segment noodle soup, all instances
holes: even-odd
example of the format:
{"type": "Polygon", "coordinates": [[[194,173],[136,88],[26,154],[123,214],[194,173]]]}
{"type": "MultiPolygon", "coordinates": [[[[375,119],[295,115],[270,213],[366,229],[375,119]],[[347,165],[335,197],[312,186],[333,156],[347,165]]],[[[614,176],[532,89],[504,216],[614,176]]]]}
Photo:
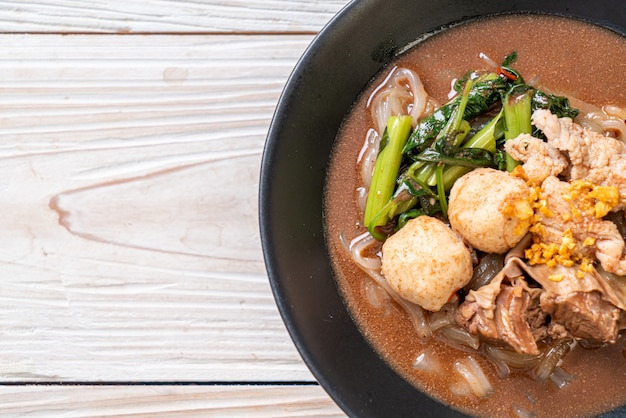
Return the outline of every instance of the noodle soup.
{"type": "MultiPolygon", "coordinates": [[[[546,359],[549,353],[544,352],[534,360],[529,356],[518,355],[511,359],[507,358],[512,350],[487,344],[475,335],[464,341],[465,335],[447,335],[453,328],[444,326],[450,318],[445,309],[436,313],[424,312],[411,319],[401,301],[394,301],[354,260],[346,249],[351,241],[368,233],[363,223],[363,185],[361,173],[368,133],[378,123],[370,112],[372,97],[386,82],[394,68],[406,68],[419,75],[424,88],[433,102],[425,105],[436,107],[448,101],[453,84],[469,70],[480,69],[487,71],[513,51],[518,53],[513,67],[530,83],[571,98],[571,105],[586,114],[596,107],[612,105],[617,113],[626,108],[626,90],[623,76],[625,68],[626,42],[622,36],[586,23],[558,17],[530,15],[511,15],[491,18],[459,25],[427,38],[399,57],[366,88],[345,120],[336,142],[328,172],[325,211],[327,239],[342,294],[362,331],[384,359],[400,374],[429,395],[470,415],[492,417],[512,417],[589,416],[613,409],[626,403],[626,380],[625,337],[620,334],[614,344],[582,344],[573,338],[560,347],[551,347],[568,353],[551,366],[548,375],[542,376],[537,364],[546,359]],[[412,321],[430,322],[432,337],[420,335],[412,321]]],[[[376,260],[381,250],[381,243],[369,240],[362,256],[367,260],[376,260]]],[[[455,296],[457,303],[467,296],[467,291],[459,291],[455,296]]],[[[621,125],[617,124],[613,135],[620,137],[621,125]]],[[[614,216],[620,217],[623,226],[623,211],[614,216]]]]}

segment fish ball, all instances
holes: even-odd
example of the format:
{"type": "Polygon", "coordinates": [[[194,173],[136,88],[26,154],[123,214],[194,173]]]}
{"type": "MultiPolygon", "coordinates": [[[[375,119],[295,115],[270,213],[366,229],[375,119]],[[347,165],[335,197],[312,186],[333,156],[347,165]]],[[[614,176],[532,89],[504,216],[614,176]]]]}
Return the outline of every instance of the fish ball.
{"type": "Polygon", "coordinates": [[[485,252],[502,254],[516,245],[528,231],[533,211],[530,199],[530,189],[523,179],[514,176],[506,172],[488,168],[478,168],[466,174],[456,181],[450,192],[448,216],[451,226],[468,242],[475,248],[485,252]]]}
{"type": "Polygon", "coordinates": [[[387,239],[383,246],[382,257],[382,272],[387,282],[401,297],[430,311],[439,311],[455,292],[467,284],[472,276],[473,270],[471,253],[460,237],[440,220],[427,216],[421,216],[411,220],[399,231],[387,239]]]}

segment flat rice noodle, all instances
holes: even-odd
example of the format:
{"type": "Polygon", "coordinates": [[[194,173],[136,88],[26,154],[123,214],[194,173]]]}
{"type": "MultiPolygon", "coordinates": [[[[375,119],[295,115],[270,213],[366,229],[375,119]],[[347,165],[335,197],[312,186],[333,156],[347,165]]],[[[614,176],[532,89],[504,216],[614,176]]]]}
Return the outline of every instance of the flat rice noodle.
{"type": "Polygon", "coordinates": [[[535,380],[541,382],[545,382],[552,375],[559,363],[571,350],[574,344],[574,340],[561,340],[554,345],[546,354],[533,373],[535,380]]]}
{"type": "Polygon", "coordinates": [[[390,298],[386,291],[375,282],[373,281],[368,281],[365,285],[365,292],[366,298],[369,304],[375,308],[379,309],[383,308],[387,305],[390,298]]]}
{"type": "Polygon", "coordinates": [[[357,160],[357,164],[360,164],[361,168],[361,174],[362,184],[366,189],[370,186],[376,160],[379,150],[380,137],[378,133],[375,129],[370,129],[366,135],[365,141],[357,160]]]}
{"type": "Polygon", "coordinates": [[[541,361],[541,355],[531,355],[520,353],[510,350],[490,345],[488,345],[484,348],[487,354],[491,359],[496,359],[511,367],[519,369],[529,369],[534,367],[541,361]]]}
{"type": "Polygon", "coordinates": [[[401,297],[389,286],[379,270],[364,270],[374,281],[384,289],[389,295],[408,315],[412,323],[418,337],[423,341],[429,341],[432,337],[432,331],[430,327],[424,311],[421,307],[406,300],[401,297]]]}
{"type": "Polygon", "coordinates": [[[439,330],[439,335],[450,345],[460,345],[472,348],[477,351],[480,346],[480,340],[478,337],[471,334],[465,329],[455,325],[456,326],[445,326],[439,330]]]}
{"type": "Polygon", "coordinates": [[[431,373],[441,373],[443,369],[441,363],[437,357],[435,350],[431,347],[427,347],[426,349],[419,354],[416,358],[413,363],[413,368],[431,373]]]}
{"type": "Polygon", "coordinates": [[[387,77],[375,90],[372,96],[369,98],[368,103],[372,117],[375,123],[378,132],[382,137],[389,116],[406,115],[412,116],[412,126],[415,127],[418,121],[427,108],[429,101],[429,97],[417,73],[407,68],[394,67],[387,77]]]}
{"type": "Polygon", "coordinates": [[[557,366],[554,371],[550,376],[550,380],[560,389],[562,389],[570,383],[574,379],[573,375],[568,373],[560,367],[557,366]]]}
{"type": "Polygon", "coordinates": [[[432,331],[436,331],[446,326],[455,326],[456,324],[454,317],[454,312],[458,304],[452,303],[448,303],[443,305],[439,311],[431,313],[429,316],[429,324],[432,331]]]}
{"type": "Polygon", "coordinates": [[[522,408],[516,406],[514,407],[513,408],[513,412],[517,418],[533,418],[537,415],[534,412],[526,410],[522,408]]]}
{"type": "Polygon", "coordinates": [[[474,357],[469,356],[464,359],[455,362],[455,369],[464,379],[467,384],[469,389],[472,394],[480,398],[484,398],[492,395],[495,391],[487,376],[474,357]]]}

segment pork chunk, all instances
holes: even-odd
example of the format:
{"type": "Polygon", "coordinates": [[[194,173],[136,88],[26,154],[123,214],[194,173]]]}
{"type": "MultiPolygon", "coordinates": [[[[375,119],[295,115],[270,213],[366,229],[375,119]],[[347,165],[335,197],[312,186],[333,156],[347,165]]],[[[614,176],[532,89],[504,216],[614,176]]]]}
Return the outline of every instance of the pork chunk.
{"type": "Polygon", "coordinates": [[[520,353],[535,355],[539,353],[537,342],[546,336],[546,314],[539,308],[541,289],[537,288],[531,288],[521,275],[519,265],[524,263],[518,258],[513,258],[491,282],[475,291],[471,290],[464,301],[456,311],[456,322],[471,333],[489,341],[504,343],[520,353]]]}
{"type": "Polygon", "coordinates": [[[618,187],[620,194],[620,203],[614,210],[620,210],[626,208],[626,144],[618,139],[607,137],[592,131],[588,130],[577,124],[570,118],[559,118],[545,109],[537,109],[532,116],[532,121],[535,126],[543,131],[549,145],[566,154],[570,162],[570,170],[569,175],[571,180],[586,179],[597,185],[610,185],[618,187]]]}
{"type": "Polygon", "coordinates": [[[557,176],[568,167],[568,160],[563,156],[559,150],[550,145],[546,142],[527,134],[520,134],[519,136],[510,140],[506,141],[504,146],[507,153],[516,160],[523,162],[524,171],[531,182],[541,184],[548,176],[557,176]]]}
{"type": "Polygon", "coordinates": [[[538,241],[548,245],[553,244],[558,246],[571,245],[572,262],[581,257],[596,258],[605,270],[620,275],[626,275],[626,257],[624,240],[615,223],[598,217],[580,209],[580,201],[572,197],[571,183],[564,182],[555,177],[548,177],[542,184],[542,196],[546,202],[548,211],[539,211],[537,214],[540,226],[533,229],[538,241]],[[564,245],[564,236],[571,236],[571,242],[564,245]]]}
{"type": "Polygon", "coordinates": [[[577,339],[600,343],[615,343],[619,332],[623,328],[622,311],[625,306],[624,301],[616,292],[614,288],[607,282],[594,270],[580,277],[576,267],[569,267],[559,266],[551,268],[544,265],[526,267],[527,273],[542,286],[543,291],[540,297],[541,309],[551,316],[552,322],[562,325],[571,335],[577,339]]]}

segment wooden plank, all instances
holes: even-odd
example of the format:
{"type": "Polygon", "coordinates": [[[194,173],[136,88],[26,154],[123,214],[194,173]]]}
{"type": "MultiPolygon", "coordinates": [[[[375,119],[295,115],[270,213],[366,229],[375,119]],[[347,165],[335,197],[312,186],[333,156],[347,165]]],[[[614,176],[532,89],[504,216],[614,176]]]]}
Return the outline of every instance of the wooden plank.
{"type": "Polygon", "coordinates": [[[96,417],[119,416],[139,418],[144,417],[156,418],[193,417],[243,417],[250,418],[273,417],[341,417],[346,416],[319,386],[248,386],[244,385],[228,386],[125,386],[38,386],[0,387],[0,400],[3,416],[51,417],[55,416],[72,417],[96,417]]]}
{"type": "Polygon", "coordinates": [[[274,33],[297,32],[317,32],[349,1],[343,0],[214,0],[203,1],[183,0],[145,0],[138,2],[119,0],[97,0],[86,2],[79,0],[50,0],[28,1],[15,0],[0,2],[0,32],[57,33],[186,33],[211,32],[269,32],[274,33]]]}
{"type": "Polygon", "coordinates": [[[257,222],[257,193],[261,154],[273,109],[287,77],[312,36],[212,36],[0,35],[0,158],[0,204],[2,208],[0,251],[0,381],[277,381],[313,379],[294,348],[277,313],[264,270],[257,222]]]}

